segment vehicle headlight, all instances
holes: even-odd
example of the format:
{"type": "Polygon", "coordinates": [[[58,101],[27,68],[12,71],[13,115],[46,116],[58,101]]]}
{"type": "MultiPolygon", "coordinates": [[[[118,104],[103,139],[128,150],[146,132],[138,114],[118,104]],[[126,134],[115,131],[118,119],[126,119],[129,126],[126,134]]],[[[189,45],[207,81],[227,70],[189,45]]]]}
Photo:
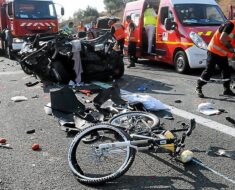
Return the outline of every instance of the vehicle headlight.
{"type": "Polygon", "coordinates": [[[13,38],[13,43],[24,43],[24,40],[19,38],[13,38]]]}
{"type": "Polygon", "coordinates": [[[194,32],[190,32],[190,34],[189,35],[195,45],[200,48],[206,50],[207,49],[207,45],[203,39],[198,34],[194,32]]]}

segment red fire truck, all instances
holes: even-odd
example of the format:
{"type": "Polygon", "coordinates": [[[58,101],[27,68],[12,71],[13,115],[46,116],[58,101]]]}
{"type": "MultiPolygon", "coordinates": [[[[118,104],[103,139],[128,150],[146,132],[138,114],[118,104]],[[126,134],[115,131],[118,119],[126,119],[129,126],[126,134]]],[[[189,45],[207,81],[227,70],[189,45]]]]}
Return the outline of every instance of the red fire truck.
{"type": "MultiPolygon", "coordinates": [[[[58,32],[58,21],[55,6],[52,0],[0,0],[0,33],[1,31],[0,46],[1,49],[10,59],[13,51],[19,51],[26,38],[33,35],[37,34],[46,35],[56,33],[58,32]]],[[[61,15],[64,15],[64,10],[65,9],[61,8],[61,15]]]]}
{"type": "MultiPolygon", "coordinates": [[[[226,19],[222,11],[215,0],[142,0],[138,0],[126,4],[124,12],[124,20],[129,14],[136,26],[136,38],[138,39],[137,46],[137,58],[145,58],[174,65],[178,73],[186,73],[189,69],[198,68],[202,68],[206,66],[207,51],[207,47],[213,35],[220,25],[226,21],[226,19]],[[147,2],[150,2],[158,14],[157,24],[156,25],[155,40],[152,47],[154,54],[147,54],[147,39],[145,30],[143,24],[143,18],[144,12],[147,6],[147,2]]],[[[125,50],[128,44],[126,39],[125,46],[125,50]]]]}

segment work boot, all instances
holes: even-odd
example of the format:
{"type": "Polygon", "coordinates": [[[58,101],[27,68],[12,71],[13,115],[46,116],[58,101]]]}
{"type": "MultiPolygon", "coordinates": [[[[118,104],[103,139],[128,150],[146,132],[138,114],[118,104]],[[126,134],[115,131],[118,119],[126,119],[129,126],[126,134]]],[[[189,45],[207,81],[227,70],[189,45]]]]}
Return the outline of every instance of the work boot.
{"type": "Polygon", "coordinates": [[[202,91],[202,86],[203,86],[207,83],[205,82],[200,79],[198,79],[196,89],[195,90],[199,98],[204,98],[204,95],[202,91]]]}
{"type": "Polygon", "coordinates": [[[235,96],[235,94],[230,88],[230,84],[231,82],[230,81],[226,81],[225,83],[224,81],[223,87],[224,85],[224,90],[223,95],[234,96],[235,96]]]}
{"type": "Polygon", "coordinates": [[[199,98],[204,98],[205,97],[202,91],[202,88],[197,86],[195,90],[199,98]]]}
{"type": "Polygon", "coordinates": [[[135,67],[135,65],[136,64],[132,63],[128,65],[127,68],[135,67]]]}
{"type": "Polygon", "coordinates": [[[225,89],[223,93],[223,95],[234,96],[235,96],[235,93],[229,88],[227,89],[225,89]]]}

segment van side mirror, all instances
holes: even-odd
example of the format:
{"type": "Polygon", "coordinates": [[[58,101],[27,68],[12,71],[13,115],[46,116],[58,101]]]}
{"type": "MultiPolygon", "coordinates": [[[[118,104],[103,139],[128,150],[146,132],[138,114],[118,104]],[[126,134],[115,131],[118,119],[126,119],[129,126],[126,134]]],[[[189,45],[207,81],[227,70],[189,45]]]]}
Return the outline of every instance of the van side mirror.
{"type": "Polygon", "coordinates": [[[61,7],[61,15],[63,16],[65,13],[64,7],[61,7]]]}
{"type": "Polygon", "coordinates": [[[172,19],[170,18],[166,18],[164,24],[164,25],[167,31],[168,30],[175,30],[177,26],[176,22],[172,21],[172,19]]]}

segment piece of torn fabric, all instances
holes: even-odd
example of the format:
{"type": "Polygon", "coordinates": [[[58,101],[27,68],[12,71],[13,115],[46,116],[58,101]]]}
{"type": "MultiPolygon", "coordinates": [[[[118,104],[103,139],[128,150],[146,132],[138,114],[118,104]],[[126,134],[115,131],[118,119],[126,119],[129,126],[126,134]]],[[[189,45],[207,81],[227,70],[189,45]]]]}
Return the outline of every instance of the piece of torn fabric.
{"type": "Polygon", "coordinates": [[[111,87],[102,91],[95,97],[93,101],[95,105],[101,106],[104,103],[108,100],[110,99],[117,105],[121,105],[126,104],[126,101],[121,98],[120,92],[120,88],[116,87],[111,87]]]}
{"type": "Polygon", "coordinates": [[[72,42],[71,40],[72,46],[73,57],[74,63],[74,68],[73,68],[76,74],[76,78],[75,80],[78,85],[81,81],[81,75],[83,71],[82,67],[80,54],[81,48],[81,44],[80,40],[73,40],[72,42]]]}
{"type": "Polygon", "coordinates": [[[66,114],[76,113],[85,111],[85,105],[80,102],[77,98],[72,89],[69,88],[65,86],[61,89],[57,91],[54,91],[50,92],[51,101],[51,105],[52,111],[57,111],[62,112],[66,114]]]}
{"type": "Polygon", "coordinates": [[[207,153],[208,153],[209,156],[222,156],[230,158],[234,160],[235,160],[235,150],[228,150],[223,148],[217,147],[210,147],[207,153]]]}
{"type": "Polygon", "coordinates": [[[122,98],[126,99],[128,102],[129,103],[134,103],[139,102],[143,104],[146,109],[152,111],[165,110],[169,110],[169,107],[161,102],[161,101],[154,98],[148,95],[132,94],[128,95],[122,95],[122,98]]]}
{"type": "Polygon", "coordinates": [[[202,103],[198,105],[198,111],[203,114],[205,115],[212,116],[210,115],[215,115],[221,113],[218,109],[215,109],[212,103],[206,102],[208,103],[202,103]]]}

